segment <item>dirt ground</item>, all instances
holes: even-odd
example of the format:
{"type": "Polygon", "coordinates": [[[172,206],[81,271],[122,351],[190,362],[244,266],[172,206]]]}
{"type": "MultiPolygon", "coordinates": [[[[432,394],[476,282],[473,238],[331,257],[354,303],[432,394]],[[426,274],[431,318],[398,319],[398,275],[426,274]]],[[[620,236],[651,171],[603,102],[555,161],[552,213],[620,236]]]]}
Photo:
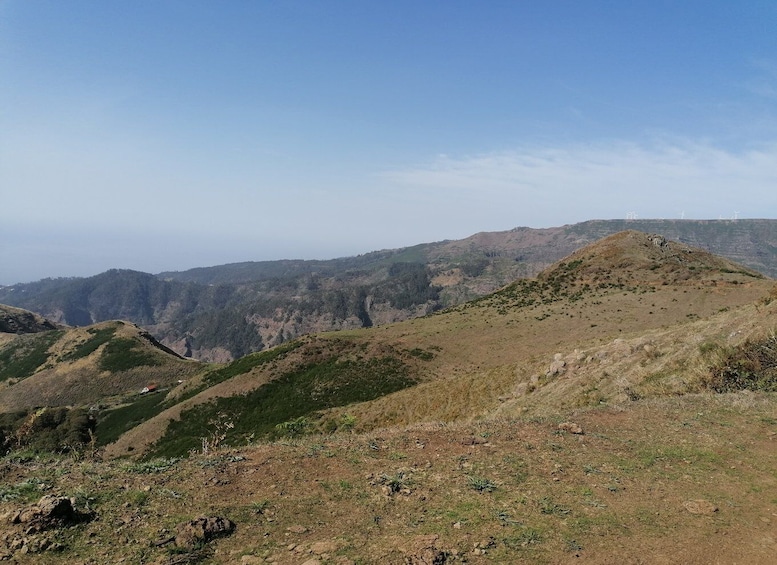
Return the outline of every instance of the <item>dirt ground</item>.
{"type": "Polygon", "coordinates": [[[699,395],[648,400],[569,413],[564,419],[500,420],[451,425],[435,424],[356,435],[309,436],[299,440],[196,455],[188,459],[135,462],[67,458],[42,460],[6,456],[0,464],[1,557],[13,563],[224,563],[333,564],[364,563],[679,563],[774,564],[777,553],[777,395],[740,393],[728,395],[699,395]],[[95,512],[90,522],[37,533],[23,524],[10,524],[13,515],[46,493],[72,497],[78,508],[95,512]],[[189,549],[162,542],[175,534],[177,525],[200,516],[222,516],[236,523],[235,532],[189,549]]]}

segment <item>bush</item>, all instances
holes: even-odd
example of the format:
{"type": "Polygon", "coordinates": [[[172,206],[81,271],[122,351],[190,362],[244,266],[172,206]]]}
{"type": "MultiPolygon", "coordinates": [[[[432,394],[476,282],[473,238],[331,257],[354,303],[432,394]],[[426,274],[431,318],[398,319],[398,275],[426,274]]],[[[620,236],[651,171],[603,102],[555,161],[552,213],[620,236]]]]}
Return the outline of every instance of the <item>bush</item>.
{"type": "Polygon", "coordinates": [[[714,391],[720,393],[744,390],[777,392],[777,334],[773,333],[766,338],[756,341],[749,340],[738,346],[725,351],[721,359],[711,367],[705,385],[714,391]]]}
{"type": "Polygon", "coordinates": [[[17,418],[12,434],[9,429],[4,433],[7,437],[6,442],[11,447],[25,447],[37,452],[65,453],[78,449],[91,442],[93,435],[95,424],[94,418],[85,410],[80,408],[72,409],[62,408],[44,408],[17,418]]]}
{"type": "Polygon", "coordinates": [[[138,342],[132,339],[126,338],[117,338],[107,343],[102,353],[99,364],[100,369],[105,371],[116,372],[128,370],[140,366],[155,366],[161,364],[160,359],[154,353],[144,350],[138,342]]]}

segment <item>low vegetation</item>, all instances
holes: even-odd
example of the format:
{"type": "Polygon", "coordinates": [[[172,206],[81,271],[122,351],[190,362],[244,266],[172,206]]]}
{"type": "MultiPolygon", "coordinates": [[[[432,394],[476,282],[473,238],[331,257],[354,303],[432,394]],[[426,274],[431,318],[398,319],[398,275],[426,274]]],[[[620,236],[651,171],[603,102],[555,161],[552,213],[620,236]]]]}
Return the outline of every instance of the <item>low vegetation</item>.
{"type": "Polygon", "coordinates": [[[86,332],[91,336],[81,342],[75,347],[61,357],[61,361],[74,361],[89,356],[101,346],[110,341],[114,336],[117,329],[116,324],[111,326],[100,328],[87,328],[86,332]]]}
{"type": "Polygon", "coordinates": [[[20,380],[30,376],[49,360],[49,348],[65,333],[61,331],[51,331],[49,332],[20,336],[14,341],[0,347],[0,382],[10,379],[20,380]]]}
{"type": "Polygon", "coordinates": [[[95,419],[87,410],[80,408],[43,408],[35,410],[0,415],[0,454],[12,450],[26,450],[36,453],[58,453],[81,452],[94,442],[95,419]]]}
{"type": "MultiPolygon", "coordinates": [[[[354,329],[288,341],[223,365],[186,361],[157,346],[132,324],[111,323],[68,331],[47,345],[24,336],[4,338],[0,359],[33,372],[21,380],[15,372],[0,384],[0,401],[34,388],[48,393],[62,382],[88,400],[96,387],[116,391],[82,405],[10,410],[0,418],[0,516],[22,517],[46,494],[76,502],[80,515],[98,518],[44,532],[10,519],[0,537],[0,559],[34,562],[246,563],[419,563],[704,562],[712,553],[722,562],[770,563],[777,549],[772,533],[777,502],[772,495],[777,463],[777,346],[774,284],[706,254],[673,247],[663,240],[629,232],[559,262],[536,279],[519,281],[487,298],[419,319],[368,330],[354,329]],[[186,547],[176,542],[176,531],[199,516],[220,516],[236,522],[236,530],[186,547]],[[108,460],[107,453],[133,458],[108,460]]],[[[382,300],[397,304],[436,290],[426,269],[394,260],[382,266],[401,284],[387,288],[382,300]]],[[[487,274],[495,263],[461,262],[463,272],[487,274]]],[[[356,308],[366,298],[357,292],[337,307],[356,308]]]]}
{"type": "Polygon", "coordinates": [[[770,335],[762,339],[748,340],[739,345],[717,351],[719,358],[713,365],[706,380],[706,384],[710,389],[720,393],[741,391],[741,390],[777,392],[777,335],[773,330],[770,335]]]}
{"type": "Polygon", "coordinates": [[[313,418],[318,411],[359,402],[364,402],[409,387],[417,381],[409,375],[408,367],[397,357],[343,360],[334,357],[303,365],[250,392],[237,396],[219,398],[207,404],[197,406],[181,414],[181,418],[170,423],[165,434],[154,447],[151,455],[172,457],[181,456],[201,448],[203,438],[212,437],[214,431],[227,422],[231,425],[224,439],[226,444],[237,445],[260,439],[271,439],[286,435],[299,435],[305,418],[313,418]]]}

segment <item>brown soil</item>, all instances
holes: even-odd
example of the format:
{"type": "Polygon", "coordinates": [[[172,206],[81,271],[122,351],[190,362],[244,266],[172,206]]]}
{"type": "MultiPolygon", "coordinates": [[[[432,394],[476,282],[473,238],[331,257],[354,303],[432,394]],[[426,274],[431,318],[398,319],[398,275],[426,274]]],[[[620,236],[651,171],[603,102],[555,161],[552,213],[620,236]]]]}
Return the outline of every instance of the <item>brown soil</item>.
{"type": "MultiPolygon", "coordinates": [[[[486,421],[464,425],[427,425],[355,435],[313,436],[302,440],[199,455],[156,472],[142,473],[141,464],[90,461],[4,462],[2,484],[37,483],[50,492],[88,501],[99,519],[60,534],[63,551],[13,556],[20,563],[180,563],[180,553],[152,544],[175,530],[177,524],[202,516],[223,516],[238,524],[234,535],[209,542],[204,562],[302,564],[315,557],[321,563],[421,563],[422,556],[445,556],[443,563],[772,563],[777,548],[777,395],[743,393],[727,395],[699,395],[644,401],[567,413],[564,418],[486,421]],[[580,425],[584,434],[571,433],[558,427],[562,420],[580,425]]],[[[0,511],[18,509],[20,502],[11,500],[0,505],[0,511]]],[[[8,537],[25,535],[10,525],[8,537]]]]}

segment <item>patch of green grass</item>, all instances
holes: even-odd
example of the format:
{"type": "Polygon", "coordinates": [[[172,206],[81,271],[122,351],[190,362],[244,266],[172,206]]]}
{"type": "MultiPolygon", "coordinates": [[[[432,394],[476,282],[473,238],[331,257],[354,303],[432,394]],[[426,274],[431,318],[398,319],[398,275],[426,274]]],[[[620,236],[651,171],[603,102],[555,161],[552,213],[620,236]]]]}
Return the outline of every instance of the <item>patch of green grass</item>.
{"type": "Polygon", "coordinates": [[[658,463],[663,462],[675,463],[680,462],[695,464],[716,465],[720,464],[725,460],[722,456],[712,451],[690,447],[652,445],[636,451],[637,458],[643,467],[650,467],[658,463]]]}
{"type": "Polygon", "coordinates": [[[28,480],[12,485],[4,484],[0,484],[0,502],[15,501],[30,502],[39,497],[43,487],[40,481],[33,479],[28,480]]]}
{"type": "Polygon", "coordinates": [[[11,378],[22,379],[30,376],[49,359],[48,350],[64,333],[63,331],[52,331],[35,334],[20,336],[0,350],[0,382],[11,378]]]}
{"type": "Polygon", "coordinates": [[[68,353],[62,356],[62,361],[74,361],[78,359],[86,357],[98,349],[102,345],[106,343],[112,339],[116,331],[117,326],[113,326],[100,329],[94,328],[87,329],[87,332],[93,336],[80,344],[68,353]]]}
{"type": "Polygon", "coordinates": [[[154,474],[164,472],[175,466],[180,459],[176,458],[157,458],[153,459],[129,463],[122,467],[123,471],[141,474],[154,474]]]}
{"type": "Polygon", "coordinates": [[[268,350],[247,355],[230,363],[223,367],[208,373],[204,376],[204,381],[210,386],[220,383],[238,375],[246,373],[255,368],[280,358],[302,345],[302,341],[293,341],[268,350]]]}
{"type": "Polygon", "coordinates": [[[508,548],[517,550],[523,548],[533,545],[541,544],[544,536],[541,530],[531,527],[523,527],[517,535],[503,538],[503,542],[508,548]]]}
{"type": "Polygon", "coordinates": [[[230,413],[234,426],[225,438],[229,444],[245,444],[248,437],[274,439],[285,432],[275,426],[301,418],[312,418],[317,411],[358,402],[364,402],[412,386],[416,381],[408,375],[408,370],[404,363],[396,357],[387,357],[364,360],[340,360],[335,357],[300,367],[244,395],[219,399],[209,404],[197,406],[183,413],[180,420],[171,422],[164,437],[155,445],[154,454],[158,456],[181,456],[198,447],[202,437],[209,437],[208,423],[213,421],[218,413],[230,413]]]}
{"type": "Polygon", "coordinates": [[[131,403],[105,412],[98,417],[96,428],[97,444],[101,446],[114,442],[125,432],[162,412],[168,405],[163,394],[153,393],[136,397],[131,403]]]}
{"type": "Polygon", "coordinates": [[[492,481],[486,478],[478,476],[469,476],[467,481],[470,488],[475,490],[479,492],[492,492],[497,489],[497,485],[492,481]]]}
{"type": "Polygon", "coordinates": [[[538,502],[539,509],[542,514],[557,515],[566,515],[571,513],[570,509],[562,505],[557,503],[549,497],[542,497],[538,502]]]}
{"type": "Polygon", "coordinates": [[[146,350],[137,341],[127,338],[116,338],[107,343],[102,353],[99,363],[99,368],[104,371],[117,372],[128,370],[137,367],[162,365],[159,357],[153,352],[146,350]]]}

